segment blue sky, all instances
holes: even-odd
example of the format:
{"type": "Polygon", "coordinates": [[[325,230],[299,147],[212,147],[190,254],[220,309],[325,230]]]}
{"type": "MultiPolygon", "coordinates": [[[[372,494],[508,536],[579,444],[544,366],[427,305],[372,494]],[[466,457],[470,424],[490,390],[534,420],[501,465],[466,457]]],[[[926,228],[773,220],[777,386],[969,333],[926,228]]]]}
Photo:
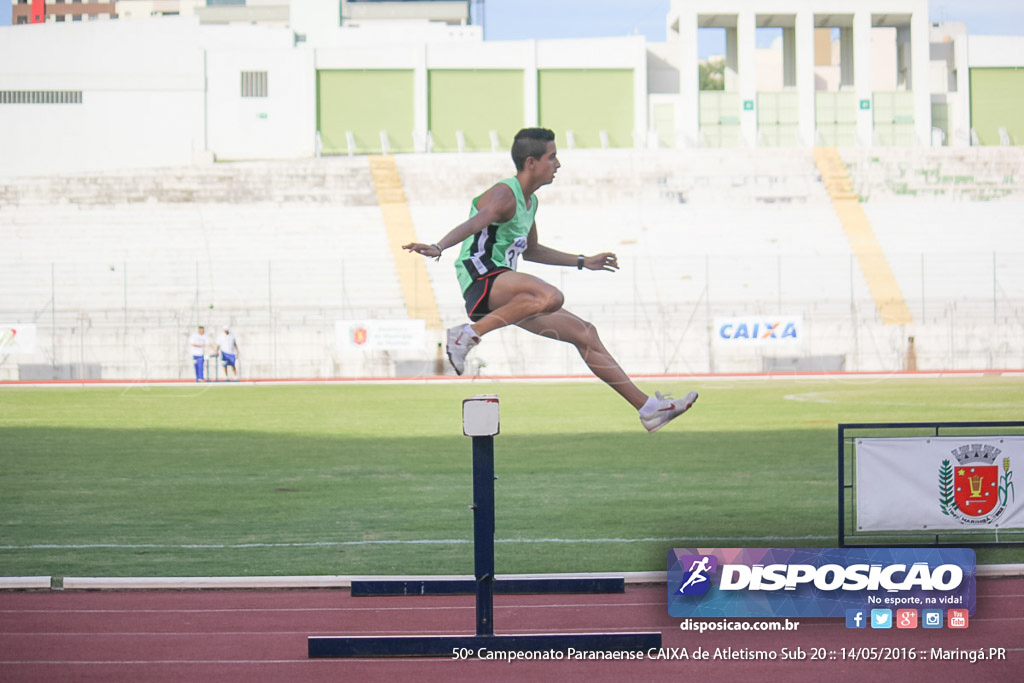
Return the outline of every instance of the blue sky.
{"type": "MultiPolygon", "coordinates": [[[[642,34],[651,42],[665,41],[665,20],[670,0],[484,0],[485,31],[487,40],[506,40],[614,36],[642,34]]],[[[929,0],[931,20],[965,21],[971,34],[1005,35],[1024,35],[1024,0],[929,0]]],[[[9,25],[11,20],[11,0],[0,0],[0,25],[9,25]]],[[[475,6],[479,5],[478,0],[473,0],[475,6]]]]}
{"type": "MultiPolygon", "coordinates": [[[[666,17],[671,0],[484,0],[485,36],[487,40],[502,40],[613,36],[643,34],[649,42],[663,42],[666,38],[666,17]]],[[[978,35],[1024,35],[1024,0],[929,0],[930,21],[966,21],[969,34],[978,35]]],[[[702,58],[724,52],[724,33],[720,31],[700,32],[699,52],[702,58]]],[[[769,42],[773,36],[769,34],[764,37],[769,42]]]]}
{"type": "MultiPolygon", "coordinates": [[[[484,0],[485,31],[487,40],[502,40],[631,35],[635,33],[645,35],[650,42],[663,42],[666,34],[666,17],[670,0],[484,0]]],[[[967,23],[969,33],[992,35],[1024,35],[1024,0],[929,0],[929,13],[931,21],[962,21],[967,23]]]]}

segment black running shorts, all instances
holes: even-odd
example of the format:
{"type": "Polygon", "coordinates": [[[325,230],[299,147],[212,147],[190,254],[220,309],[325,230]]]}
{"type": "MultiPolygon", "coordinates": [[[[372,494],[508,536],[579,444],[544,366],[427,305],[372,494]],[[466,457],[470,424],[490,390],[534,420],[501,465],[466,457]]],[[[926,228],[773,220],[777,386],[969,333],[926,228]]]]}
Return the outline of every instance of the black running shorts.
{"type": "Polygon", "coordinates": [[[467,314],[472,322],[477,322],[491,312],[489,301],[490,292],[495,278],[502,273],[511,270],[506,268],[494,271],[472,282],[464,293],[467,314]]]}

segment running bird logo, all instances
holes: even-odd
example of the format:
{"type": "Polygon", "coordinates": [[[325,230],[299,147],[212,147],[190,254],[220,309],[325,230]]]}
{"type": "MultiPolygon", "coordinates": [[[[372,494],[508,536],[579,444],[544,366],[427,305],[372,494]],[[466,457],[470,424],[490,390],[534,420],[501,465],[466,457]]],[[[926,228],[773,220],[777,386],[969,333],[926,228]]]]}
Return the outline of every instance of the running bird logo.
{"type": "Polygon", "coordinates": [[[959,447],[952,451],[956,464],[949,459],[943,459],[939,469],[939,499],[941,512],[965,525],[994,522],[1000,518],[1007,509],[1007,505],[1014,502],[1015,496],[1009,457],[1003,457],[1001,465],[996,462],[1002,450],[990,445],[972,444],[959,447]]]}
{"type": "Polygon", "coordinates": [[[717,571],[718,559],[715,555],[690,555],[679,558],[679,565],[685,569],[682,582],[677,592],[681,595],[702,595],[706,593],[712,584],[708,575],[717,571]]]}

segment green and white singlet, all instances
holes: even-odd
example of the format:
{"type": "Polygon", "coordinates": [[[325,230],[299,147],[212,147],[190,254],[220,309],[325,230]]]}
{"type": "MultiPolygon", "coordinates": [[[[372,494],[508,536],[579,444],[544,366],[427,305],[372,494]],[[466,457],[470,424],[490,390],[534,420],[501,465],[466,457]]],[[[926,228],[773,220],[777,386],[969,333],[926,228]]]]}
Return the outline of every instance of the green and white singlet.
{"type": "MultiPolygon", "coordinates": [[[[505,269],[515,270],[518,258],[527,247],[527,236],[533,225],[538,203],[535,195],[531,196],[530,208],[527,208],[522,189],[516,177],[499,181],[512,189],[516,199],[516,211],[511,220],[498,224],[492,224],[464,240],[455,266],[459,282],[463,293],[476,280],[486,277],[493,272],[505,269]]],[[[478,213],[476,206],[479,196],[473,199],[470,218],[478,213]]]]}

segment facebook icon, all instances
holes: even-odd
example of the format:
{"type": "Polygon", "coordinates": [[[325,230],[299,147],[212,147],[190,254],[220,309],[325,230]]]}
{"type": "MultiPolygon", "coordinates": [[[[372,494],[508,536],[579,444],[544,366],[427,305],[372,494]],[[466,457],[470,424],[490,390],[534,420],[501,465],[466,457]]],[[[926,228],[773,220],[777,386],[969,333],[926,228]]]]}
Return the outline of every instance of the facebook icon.
{"type": "Polygon", "coordinates": [[[849,628],[861,629],[867,627],[866,611],[862,609],[846,609],[846,627],[849,628]]]}

